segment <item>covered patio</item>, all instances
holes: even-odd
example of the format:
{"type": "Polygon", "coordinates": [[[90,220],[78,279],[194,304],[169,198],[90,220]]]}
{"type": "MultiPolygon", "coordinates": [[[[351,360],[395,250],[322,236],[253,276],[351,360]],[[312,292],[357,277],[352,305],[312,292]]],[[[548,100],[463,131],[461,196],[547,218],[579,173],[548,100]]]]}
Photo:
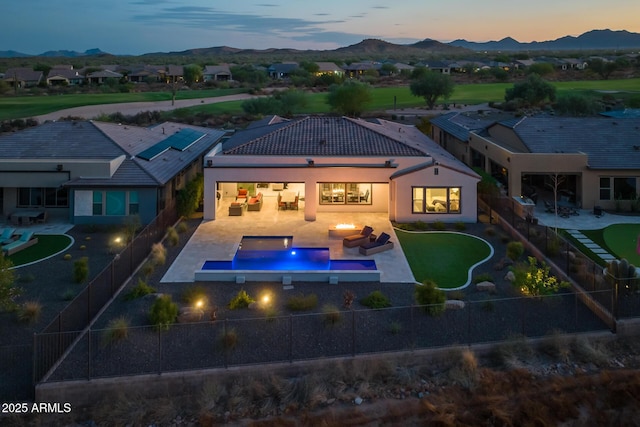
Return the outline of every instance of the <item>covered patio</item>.
{"type": "Polygon", "coordinates": [[[222,197],[217,207],[216,220],[204,220],[162,279],[161,282],[194,282],[194,272],[200,269],[206,260],[231,260],[235,254],[242,236],[276,236],[289,235],[293,236],[293,247],[329,247],[331,259],[374,259],[381,274],[381,282],[394,283],[415,283],[413,275],[395,234],[386,212],[376,213],[350,213],[344,212],[328,213],[318,213],[316,221],[305,221],[304,209],[294,210],[278,210],[277,196],[265,196],[261,211],[246,211],[240,216],[228,216],[229,205],[236,199],[231,197],[222,197]],[[329,237],[329,228],[342,223],[352,223],[358,226],[370,225],[378,235],[383,232],[391,235],[391,239],[395,244],[393,249],[371,256],[359,255],[359,247],[351,248],[343,247],[341,237],[329,237]]]}

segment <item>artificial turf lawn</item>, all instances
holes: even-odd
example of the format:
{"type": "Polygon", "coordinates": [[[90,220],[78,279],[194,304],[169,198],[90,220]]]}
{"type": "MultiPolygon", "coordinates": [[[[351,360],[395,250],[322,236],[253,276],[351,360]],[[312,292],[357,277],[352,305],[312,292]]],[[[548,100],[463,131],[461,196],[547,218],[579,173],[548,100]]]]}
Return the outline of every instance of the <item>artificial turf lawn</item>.
{"type": "Polygon", "coordinates": [[[607,227],[603,230],[603,237],[607,246],[615,255],[618,259],[626,258],[632,264],[636,266],[640,266],[640,255],[638,252],[638,240],[640,237],[640,224],[614,224],[607,227]]]}
{"type": "Polygon", "coordinates": [[[7,258],[12,261],[14,266],[18,266],[45,258],[55,254],[67,248],[72,242],[71,238],[66,235],[35,235],[38,239],[38,243],[14,254],[7,258]]]}
{"type": "Polygon", "coordinates": [[[427,279],[433,280],[440,288],[447,289],[456,288],[464,285],[468,282],[470,268],[490,255],[491,250],[488,244],[484,241],[466,234],[447,232],[429,232],[419,233],[396,230],[396,234],[416,280],[422,282],[427,279]]]}

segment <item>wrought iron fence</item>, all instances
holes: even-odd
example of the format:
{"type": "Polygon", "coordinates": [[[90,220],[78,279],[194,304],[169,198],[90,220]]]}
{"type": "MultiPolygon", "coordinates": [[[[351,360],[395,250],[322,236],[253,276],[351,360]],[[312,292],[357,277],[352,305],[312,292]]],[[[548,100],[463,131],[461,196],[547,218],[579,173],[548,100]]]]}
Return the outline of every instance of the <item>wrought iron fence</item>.
{"type": "MultiPolygon", "coordinates": [[[[460,344],[472,344],[496,342],[517,337],[533,338],[546,336],[557,332],[576,333],[607,330],[607,326],[584,305],[574,292],[545,297],[531,298],[490,299],[465,302],[464,309],[446,309],[440,316],[427,315],[424,306],[410,306],[373,310],[346,310],[331,318],[324,313],[253,318],[174,324],[164,331],[152,326],[131,327],[126,330],[126,337],[114,338],[109,329],[89,330],[80,337],[72,349],[52,372],[46,381],[60,381],[158,373],[282,362],[291,362],[322,358],[345,357],[375,353],[434,348],[460,344]]],[[[62,332],[38,335],[38,341],[43,343],[42,349],[50,348],[56,341],[71,342],[78,338],[78,332],[62,332]]],[[[39,372],[41,352],[36,352],[36,364],[39,372]]]]}

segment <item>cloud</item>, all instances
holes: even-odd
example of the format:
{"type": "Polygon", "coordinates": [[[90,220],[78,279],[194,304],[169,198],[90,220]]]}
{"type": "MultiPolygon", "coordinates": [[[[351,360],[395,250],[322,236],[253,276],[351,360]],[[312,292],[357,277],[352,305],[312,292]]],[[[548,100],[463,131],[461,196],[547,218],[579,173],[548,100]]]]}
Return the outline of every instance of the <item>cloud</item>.
{"type": "Polygon", "coordinates": [[[174,26],[209,30],[214,29],[248,33],[252,34],[275,35],[298,33],[308,33],[312,34],[321,33],[324,25],[329,24],[344,23],[340,20],[311,20],[300,18],[279,17],[242,13],[235,13],[219,10],[213,7],[187,6],[178,6],[174,7],[167,7],[158,11],[135,15],[131,18],[138,23],[150,25],[174,25],[174,26]]]}

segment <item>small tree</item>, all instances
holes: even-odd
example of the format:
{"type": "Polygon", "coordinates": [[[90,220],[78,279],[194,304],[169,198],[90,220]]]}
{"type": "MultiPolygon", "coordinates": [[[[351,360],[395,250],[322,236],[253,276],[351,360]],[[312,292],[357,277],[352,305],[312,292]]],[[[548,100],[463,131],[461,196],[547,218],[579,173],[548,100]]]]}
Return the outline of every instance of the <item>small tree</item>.
{"type": "Polygon", "coordinates": [[[171,324],[175,322],[178,314],[178,305],[172,301],[171,295],[160,295],[154,302],[150,310],[149,319],[152,324],[161,329],[168,329],[171,324]]]}
{"type": "Polygon", "coordinates": [[[370,85],[353,80],[348,80],[339,85],[333,85],[329,88],[329,92],[327,96],[327,101],[333,110],[350,117],[354,117],[358,116],[365,110],[367,106],[372,100],[371,89],[370,85]]]}
{"type": "Polygon", "coordinates": [[[73,275],[75,282],[80,284],[86,282],[89,277],[89,270],[88,257],[82,257],[74,262],[73,275]]]}
{"type": "Polygon", "coordinates": [[[525,105],[532,106],[538,106],[542,104],[547,100],[551,102],[555,101],[556,95],[556,88],[536,74],[530,74],[525,81],[517,83],[511,88],[506,89],[505,94],[505,101],[521,100],[525,105]]]}
{"type": "Polygon", "coordinates": [[[412,81],[410,85],[410,90],[412,95],[424,98],[430,110],[433,109],[437,100],[441,97],[447,99],[452,95],[454,88],[453,80],[448,75],[436,72],[428,71],[423,74],[418,78],[412,81]]]}
{"type": "Polygon", "coordinates": [[[531,296],[539,296],[552,294],[561,289],[569,286],[568,282],[560,281],[554,276],[550,275],[550,268],[543,261],[539,267],[536,257],[529,256],[528,259],[528,265],[524,264],[519,266],[514,269],[515,279],[513,284],[519,288],[523,294],[531,296]]]}
{"type": "Polygon", "coordinates": [[[16,286],[15,285],[16,278],[15,275],[15,271],[10,268],[13,267],[12,261],[5,257],[3,252],[0,250],[0,311],[5,310],[14,310],[17,306],[15,299],[21,295],[22,289],[16,286]]]}
{"type": "Polygon", "coordinates": [[[416,302],[420,305],[424,306],[424,310],[430,315],[435,316],[441,314],[445,309],[446,294],[443,290],[438,289],[436,283],[428,279],[423,282],[423,285],[416,285],[414,294],[416,302]]]}

